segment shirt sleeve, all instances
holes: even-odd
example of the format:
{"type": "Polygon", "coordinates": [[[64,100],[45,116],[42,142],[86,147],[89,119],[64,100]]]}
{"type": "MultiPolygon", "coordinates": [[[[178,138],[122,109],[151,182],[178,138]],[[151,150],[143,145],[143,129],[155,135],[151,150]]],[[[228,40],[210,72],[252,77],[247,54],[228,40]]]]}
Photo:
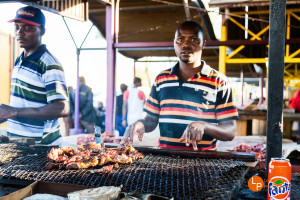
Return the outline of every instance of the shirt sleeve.
{"type": "Polygon", "coordinates": [[[44,75],[45,86],[46,88],[47,102],[50,103],[55,100],[61,99],[66,100],[68,100],[67,88],[66,86],[65,77],[63,69],[60,65],[50,65],[46,67],[46,71],[44,75]]]}
{"type": "Polygon", "coordinates": [[[129,96],[129,91],[127,89],[124,93],[123,98],[123,100],[128,100],[129,96]]]}
{"type": "Polygon", "coordinates": [[[144,92],[140,90],[138,94],[139,99],[142,100],[146,100],[146,98],[144,92]]]}
{"type": "Polygon", "coordinates": [[[216,108],[216,116],[217,122],[221,122],[230,120],[234,120],[239,119],[238,114],[238,112],[234,102],[233,101],[233,95],[231,86],[228,80],[227,80],[223,82],[222,83],[220,87],[219,87],[217,91],[216,108]]]}
{"type": "Polygon", "coordinates": [[[144,111],[147,113],[156,117],[159,117],[160,111],[160,104],[156,88],[156,84],[154,83],[151,90],[150,94],[144,106],[144,111]]]}

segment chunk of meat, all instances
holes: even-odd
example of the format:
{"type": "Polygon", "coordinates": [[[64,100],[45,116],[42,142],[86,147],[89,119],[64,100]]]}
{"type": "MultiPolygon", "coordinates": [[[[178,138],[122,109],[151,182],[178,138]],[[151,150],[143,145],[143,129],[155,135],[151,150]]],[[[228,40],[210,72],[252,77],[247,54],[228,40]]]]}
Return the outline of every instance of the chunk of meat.
{"type": "Polygon", "coordinates": [[[113,163],[118,164],[131,164],[135,160],[143,158],[143,155],[137,151],[131,146],[121,146],[117,148],[106,148],[101,144],[89,143],[91,144],[84,144],[80,145],[76,148],[70,147],[52,148],[47,156],[50,161],[46,165],[47,169],[63,168],[70,169],[84,169],[97,166],[102,166],[113,163]]]}

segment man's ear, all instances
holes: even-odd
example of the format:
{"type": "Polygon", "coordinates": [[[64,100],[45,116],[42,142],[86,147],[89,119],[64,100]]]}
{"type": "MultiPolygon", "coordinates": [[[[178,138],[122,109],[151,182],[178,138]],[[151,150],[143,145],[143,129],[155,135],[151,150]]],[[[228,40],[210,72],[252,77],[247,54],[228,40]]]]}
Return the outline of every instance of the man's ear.
{"type": "Polygon", "coordinates": [[[206,40],[203,41],[202,49],[204,49],[204,48],[206,44],[206,40]]]}
{"type": "Polygon", "coordinates": [[[41,30],[40,34],[42,37],[45,33],[45,28],[42,27],[40,28],[41,30]]]}

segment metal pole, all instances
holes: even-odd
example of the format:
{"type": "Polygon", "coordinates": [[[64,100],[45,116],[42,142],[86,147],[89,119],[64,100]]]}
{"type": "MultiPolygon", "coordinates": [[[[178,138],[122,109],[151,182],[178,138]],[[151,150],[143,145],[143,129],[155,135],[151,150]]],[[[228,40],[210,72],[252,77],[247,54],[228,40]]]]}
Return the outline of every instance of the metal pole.
{"type": "Polygon", "coordinates": [[[188,0],[183,0],[183,3],[186,16],[187,21],[191,20],[191,16],[190,11],[188,5],[188,0]]]}
{"type": "Polygon", "coordinates": [[[243,99],[244,95],[244,65],[242,65],[241,72],[241,78],[240,76],[241,79],[242,93],[241,106],[245,105],[244,104],[244,97],[243,99]]]}
{"type": "Polygon", "coordinates": [[[136,74],[136,59],[134,59],[134,63],[133,76],[133,80],[135,78],[136,74]]]}
{"type": "Polygon", "coordinates": [[[73,135],[74,133],[76,134],[81,133],[81,130],[79,124],[79,119],[80,121],[79,116],[80,112],[79,110],[80,92],[80,88],[79,71],[79,63],[80,51],[78,48],[76,53],[77,55],[77,84],[75,96],[75,116],[74,129],[76,130],[73,130],[73,135]]]}
{"type": "Polygon", "coordinates": [[[260,90],[261,94],[260,99],[260,103],[263,104],[264,100],[263,95],[264,81],[264,77],[265,71],[262,67],[261,70],[263,71],[261,71],[259,84],[260,86],[261,92],[260,90]]]}
{"type": "Polygon", "coordinates": [[[80,113],[79,108],[79,103],[80,99],[79,96],[80,91],[79,70],[79,65],[80,49],[78,48],[74,38],[68,26],[67,22],[66,22],[64,17],[62,17],[63,20],[71,37],[76,48],[77,62],[77,80],[75,98],[74,119],[74,129],[70,129],[70,135],[74,135],[79,134],[83,132],[81,128],[80,130],[79,119],[80,121],[79,116],[80,113]]]}
{"type": "Polygon", "coordinates": [[[105,131],[112,132],[113,130],[113,126],[114,122],[113,117],[114,101],[115,71],[115,59],[116,49],[114,48],[115,36],[115,0],[112,0],[112,1],[111,5],[106,5],[106,30],[107,52],[107,101],[106,106],[105,127],[105,131]]]}
{"type": "Polygon", "coordinates": [[[267,179],[268,173],[268,165],[272,157],[282,157],[282,122],[283,114],[282,116],[283,98],[284,60],[285,50],[286,19],[286,0],[270,0],[270,11],[269,22],[270,26],[269,33],[269,62],[268,79],[269,77],[268,86],[268,100],[267,123],[267,143],[266,166],[266,173],[265,175],[267,179]]]}

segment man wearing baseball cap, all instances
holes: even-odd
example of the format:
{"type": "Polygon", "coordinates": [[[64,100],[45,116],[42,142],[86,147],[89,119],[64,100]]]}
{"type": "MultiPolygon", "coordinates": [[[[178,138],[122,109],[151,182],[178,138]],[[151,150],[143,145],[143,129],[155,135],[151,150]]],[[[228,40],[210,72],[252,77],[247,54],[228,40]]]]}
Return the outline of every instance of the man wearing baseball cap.
{"type": "Polygon", "coordinates": [[[63,68],[59,62],[48,50],[42,42],[42,37],[45,33],[45,17],[40,9],[31,6],[27,6],[19,9],[16,13],[16,17],[8,22],[14,22],[14,28],[16,39],[20,46],[24,50],[16,60],[13,69],[11,80],[11,88],[10,105],[0,104],[0,120],[8,119],[7,128],[7,135],[17,137],[26,137],[35,138],[36,143],[45,144],[53,144],[58,142],[61,137],[59,130],[58,118],[67,116],[69,112],[69,106],[67,94],[67,90],[63,68]]]}

